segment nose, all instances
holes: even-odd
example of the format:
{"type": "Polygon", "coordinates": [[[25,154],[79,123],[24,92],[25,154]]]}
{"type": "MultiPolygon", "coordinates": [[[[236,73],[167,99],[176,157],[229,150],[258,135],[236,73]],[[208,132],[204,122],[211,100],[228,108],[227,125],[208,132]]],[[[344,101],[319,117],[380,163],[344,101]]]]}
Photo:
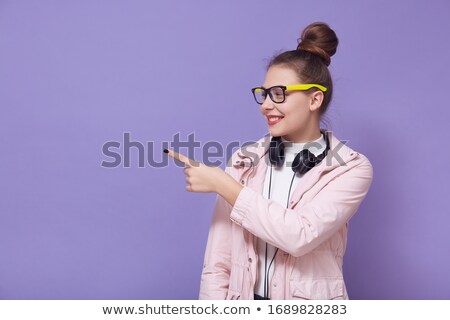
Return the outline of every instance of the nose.
{"type": "Polygon", "coordinates": [[[264,114],[265,112],[265,111],[274,109],[274,104],[272,100],[268,95],[262,104],[261,106],[261,110],[264,114]]]}

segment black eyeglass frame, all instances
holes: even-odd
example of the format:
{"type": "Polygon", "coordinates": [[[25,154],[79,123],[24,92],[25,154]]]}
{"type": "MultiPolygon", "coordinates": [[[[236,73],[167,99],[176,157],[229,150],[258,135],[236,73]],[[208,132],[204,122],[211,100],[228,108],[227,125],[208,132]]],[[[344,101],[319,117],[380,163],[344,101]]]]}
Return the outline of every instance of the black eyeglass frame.
{"type": "Polygon", "coordinates": [[[294,91],[298,90],[301,91],[305,91],[310,89],[314,87],[326,93],[327,89],[327,88],[321,85],[317,84],[299,84],[295,85],[283,86],[281,85],[273,86],[269,88],[257,87],[251,89],[252,92],[255,100],[257,104],[261,105],[265,102],[259,102],[257,99],[256,95],[256,91],[259,90],[265,93],[265,97],[264,100],[266,99],[267,95],[268,94],[271,99],[274,103],[282,103],[285,101],[286,97],[286,91],[290,91],[290,90],[294,91]],[[283,94],[283,98],[282,101],[275,101],[271,91],[275,88],[279,88],[281,89],[283,94]]]}

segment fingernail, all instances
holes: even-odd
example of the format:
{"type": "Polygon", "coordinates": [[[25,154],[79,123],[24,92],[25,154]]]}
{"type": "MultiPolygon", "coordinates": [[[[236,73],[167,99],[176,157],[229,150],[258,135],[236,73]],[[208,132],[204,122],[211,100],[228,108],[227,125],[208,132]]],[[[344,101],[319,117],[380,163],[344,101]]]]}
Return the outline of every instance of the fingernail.
{"type": "Polygon", "coordinates": [[[165,153],[169,153],[169,150],[167,149],[163,149],[164,154],[165,153]]]}

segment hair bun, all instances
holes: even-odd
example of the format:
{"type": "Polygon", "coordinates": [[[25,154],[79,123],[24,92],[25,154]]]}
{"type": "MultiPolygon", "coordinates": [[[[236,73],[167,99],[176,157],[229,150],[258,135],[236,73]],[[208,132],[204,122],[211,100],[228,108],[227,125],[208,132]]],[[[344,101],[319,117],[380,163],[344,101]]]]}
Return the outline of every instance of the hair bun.
{"type": "Polygon", "coordinates": [[[309,52],[315,55],[320,57],[327,66],[329,66],[331,61],[331,56],[335,55],[338,44],[338,39],[335,33],[326,23],[320,22],[316,22],[307,26],[303,31],[299,40],[298,38],[299,44],[298,42],[297,50],[301,50],[309,52]]]}

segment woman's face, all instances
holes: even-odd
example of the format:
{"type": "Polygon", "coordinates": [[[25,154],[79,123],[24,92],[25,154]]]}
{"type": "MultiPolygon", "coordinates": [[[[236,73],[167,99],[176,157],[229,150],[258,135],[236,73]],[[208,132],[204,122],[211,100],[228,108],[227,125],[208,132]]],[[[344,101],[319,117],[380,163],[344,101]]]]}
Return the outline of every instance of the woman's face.
{"type": "MultiPolygon", "coordinates": [[[[269,131],[272,136],[281,136],[288,141],[297,142],[305,142],[314,140],[320,138],[320,125],[319,108],[323,99],[323,94],[320,90],[309,94],[305,91],[286,91],[286,97],[284,102],[280,103],[274,103],[268,95],[261,106],[261,111],[269,127],[269,131]]],[[[273,86],[282,85],[284,86],[298,84],[302,83],[293,70],[285,66],[271,66],[267,72],[263,86],[265,88],[269,88],[273,86]]]]}

